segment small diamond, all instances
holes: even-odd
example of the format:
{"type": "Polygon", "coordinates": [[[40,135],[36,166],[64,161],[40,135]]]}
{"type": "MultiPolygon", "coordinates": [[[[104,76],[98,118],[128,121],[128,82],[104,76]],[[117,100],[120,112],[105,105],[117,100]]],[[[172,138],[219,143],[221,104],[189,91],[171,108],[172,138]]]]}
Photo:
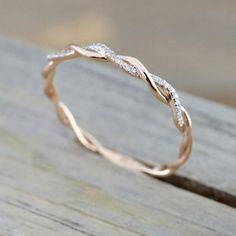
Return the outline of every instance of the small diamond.
{"type": "Polygon", "coordinates": [[[166,88],[167,88],[168,84],[164,79],[163,81],[163,87],[166,88]]]}
{"type": "Polygon", "coordinates": [[[121,65],[123,61],[122,60],[118,55],[115,59],[115,63],[119,65],[121,65]]]}
{"type": "Polygon", "coordinates": [[[179,98],[178,94],[176,92],[172,95],[174,100],[178,100],[179,98]]]}
{"type": "Polygon", "coordinates": [[[47,59],[50,60],[60,58],[62,58],[66,56],[72,55],[74,52],[72,49],[67,49],[69,48],[65,49],[64,49],[58,52],[52,53],[47,56],[47,59]]]}
{"type": "Polygon", "coordinates": [[[126,63],[122,63],[121,66],[125,71],[129,72],[130,68],[130,66],[126,63]]]}
{"type": "Polygon", "coordinates": [[[110,52],[108,57],[110,57],[108,58],[112,61],[114,61],[116,56],[114,53],[110,52]]]}
{"type": "Polygon", "coordinates": [[[164,85],[165,89],[169,91],[169,93],[172,88],[170,84],[166,82],[164,85]]]}
{"type": "Polygon", "coordinates": [[[178,100],[174,100],[175,107],[178,108],[179,108],[180,104],[180,101],[178,100]]]}
{"type": "Polygon", "coordinates": [[[134,75],[137,75],[138,73],[137,69],[135,68],[137,67],[132,66],[131,65],[130,70],[129,72],[134,75]]]}
{"type": "Polygon", "coordinates": [[[159,83],[160,86],[163,86],[164,82],[163,80],[160,80],[159,83]]]}
{"type": "Polygon", "coordinates": [[[174,96],[176,93],[175,89],[171,86],[170,85],[169,89],[168,89],[172,97],[174,97],[174,96]]]}

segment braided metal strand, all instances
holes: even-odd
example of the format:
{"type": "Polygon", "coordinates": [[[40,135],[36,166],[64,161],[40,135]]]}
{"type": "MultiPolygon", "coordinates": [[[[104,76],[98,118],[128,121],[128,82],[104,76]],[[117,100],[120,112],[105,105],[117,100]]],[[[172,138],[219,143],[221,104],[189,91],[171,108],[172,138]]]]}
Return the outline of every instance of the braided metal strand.
{"type": "Polygon", "coordinates": [[[167,82],[159,77],[148,72],[144,65],[137,59],[132,57],[119,55],[103,44],[99,43],[83,47],[72,44],[57,53],[53,53],[48,56],[49,63],[44,69],[42,74],[45,79],[45,94],[52,100],[59,118],[64,125],[71,127],[80,143],[88,149],[99,154],[110,161],[118,165],[134,170],[142,172],[159,177],[164,177],[172,174],[182,165],[186,162],[191,152],[192,143],[191,124],[191,120],[186,110],[180,103],[179,97],[174,88],[167,82]],[[169,106],[172,111],[174,124],[182,134],[182,140],[178,159],[174,163],[159,165],[150,165],[114,151],[104,147],[90,134],[78,126],[70,110],[60,100],[53,83],[56,68],[62,61],[76,58],[81,56],[111,62],[115,64],[133,76],[145,81],[152,94],[159,100],[169,106]]]}

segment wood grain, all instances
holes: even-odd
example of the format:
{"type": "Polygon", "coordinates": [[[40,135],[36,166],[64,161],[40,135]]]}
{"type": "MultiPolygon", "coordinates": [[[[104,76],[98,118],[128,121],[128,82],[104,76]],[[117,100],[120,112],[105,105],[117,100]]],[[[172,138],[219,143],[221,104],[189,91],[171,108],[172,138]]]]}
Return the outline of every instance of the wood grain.
{"type": "MultiPolygon", "coordinates": [[[[8,39],[0,39],[0,55],[0,166],[0,234],[7,235],[234,235],[236,214],[235,209],[173,186],[158,180],[117,167],[105,161],[98,156],[78,146],[73,140],[73,134],[58,122],[49,101],[42,94],[42,80],[39,73],[45,61],[45,53],[34,47],[15,42],[8,39]]],[[[58,74],[58,84],[65,100],[70,106],[79,122],[108,146],[144,160],[159,162],[174,159],[179,145],[177,131],[172,127],[170,111],[152,98],[143,84],[109,66],[78,60],[62,67],[58,74]]],[[[225,107],[181,93],[182,100],[188,109],[193,119],[194,129],[194,149],[190,160],[178,174],[231,194],[236,195],[234,167],[236,163],[234,159],[235,154],[236,112],[225,107]]]]}

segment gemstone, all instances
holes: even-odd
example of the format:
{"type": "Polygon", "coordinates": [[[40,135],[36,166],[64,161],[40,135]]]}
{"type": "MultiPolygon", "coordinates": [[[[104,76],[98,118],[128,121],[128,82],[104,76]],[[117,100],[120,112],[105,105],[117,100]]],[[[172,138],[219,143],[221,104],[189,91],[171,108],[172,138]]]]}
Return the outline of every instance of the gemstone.
{"type": "Polygon", "coordinates": [[[72,55],[74,52],[74,50],[70,49],[64,49],[58,52],[52,53],[47,56],[47,59],[50,60],[60,58],[62,58],[66,56],[72,55]]]}

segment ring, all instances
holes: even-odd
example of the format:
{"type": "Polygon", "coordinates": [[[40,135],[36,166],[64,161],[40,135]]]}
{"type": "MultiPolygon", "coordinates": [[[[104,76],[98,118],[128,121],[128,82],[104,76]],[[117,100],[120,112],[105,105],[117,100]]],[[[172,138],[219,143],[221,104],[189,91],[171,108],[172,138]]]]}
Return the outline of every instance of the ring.
{"type": "Polygon", "coordinates": [[[161,177],[165,177],[173,174],[181,166],[186,162],[191,152],[192,146],[192,126],[190,117],[184,107],[180,103],[179,97],[175,89],[167,82],[161,78],[153,74],[151,74],[139,60],[133,57],[120,55],[117,54],[104,44],[99,43],[96,43],[83,47],[73,44],[69,45],[58,52],[54,53],[48,55],[48,63],[45,67],[42,73],[45,83],[44,91],[45,93],[53,103],[59,119],[64,125],[71,128],[75,134],[80,144],[86,148],[100,155],[113,163],[126,168],[144,173],[152,176],[161,177]],[[103,146],[89,133],[78,126],[72,114],[65,104],[61,102],[53,82],[57,65],[66,60],[71,60],[81,56],[113,63],[132,76],[144,81],[154,96],[156,98],[171,108],[173,121],[176,127],[182,135],[182,140],[179,151],[178,159],[172,163],[157,165],[149,164],[107,148],[103,146]]]}

